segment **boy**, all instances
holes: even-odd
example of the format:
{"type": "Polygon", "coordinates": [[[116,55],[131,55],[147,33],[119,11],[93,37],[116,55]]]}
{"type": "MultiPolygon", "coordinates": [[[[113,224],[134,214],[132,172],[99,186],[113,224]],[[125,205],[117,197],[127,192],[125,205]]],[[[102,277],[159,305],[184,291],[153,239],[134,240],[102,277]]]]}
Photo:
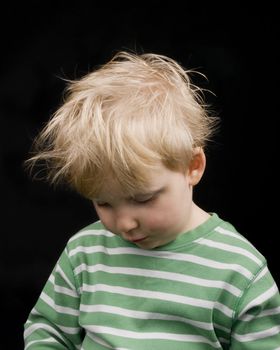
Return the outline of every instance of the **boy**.
{"type": "Polygon", "coordinates": [[[265,259],[233,226],[213,213],[207,213],[193,202],[192,191],[203,175],[206,161],[203,149],[215,126],[216,120],[209,116],[198,88],[191,84],[188,72],[172,59],[154,54],[137,55],[120,52],[107,64],[78,81],[70,83],[66,101],[58,110],[37,139],[37,153],[30,160],[32,165],[38,161],[46,161],[49,180],[55,183],[63,181],[92,201],[100,220],[83,229],[71,238],[56,265],[25,325],[25,349],[107,349],[154,350],[187,349],[280,350],[280,296],[276,285],[267,268],[265,259]]]}

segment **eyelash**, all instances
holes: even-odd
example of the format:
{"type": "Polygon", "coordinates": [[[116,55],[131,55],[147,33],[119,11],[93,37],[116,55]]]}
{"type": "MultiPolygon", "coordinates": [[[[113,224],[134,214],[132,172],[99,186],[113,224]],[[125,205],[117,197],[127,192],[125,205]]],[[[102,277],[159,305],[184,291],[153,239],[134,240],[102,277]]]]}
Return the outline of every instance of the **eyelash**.
{"type": "Polygon", "coordinates": [[[150,198],[143,200],[135,200],[137,199],[133,200],[133,201],[138,204],[144,204],[150,202],[154,199],[154,197],[150,197],[150,198]]]}
{"type": "Polygon", "coordinates": [[[97,203],[95,204],[99,207],[110,207],[110,204],[108,203],[97,203]]]}
{"type": "MultiPolygon", "coordinates": [[[[140,205],[143,204],[143,205],[154,200],[155,198],[156,197],[151,197],[149,198],[144,200],[140,200],[132,199],[132,202],[140,205]]],[[[110,207],[112,206],[108,203],[97,203],[95,204],[99,207],[110,207]]]]}

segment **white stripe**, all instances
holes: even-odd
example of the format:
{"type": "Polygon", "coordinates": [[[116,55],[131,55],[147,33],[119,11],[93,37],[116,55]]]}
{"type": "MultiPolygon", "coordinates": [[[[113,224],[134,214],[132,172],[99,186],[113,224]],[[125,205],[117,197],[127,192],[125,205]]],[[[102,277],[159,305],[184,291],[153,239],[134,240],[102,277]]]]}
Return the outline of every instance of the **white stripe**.
{"type": "Polygon", "coordinates": [[[243,316],[249,309],[260,305],[269,299],[278,292],[278,289],[275,283],[273,286],[265,292],[253,300],[240,312],[239,317],[242,318],[243,316]]]}
{"type": "Polygon", "coordinates": [[[199,307],[209,309],[215,308],[219,310],[227,316],[232,318],[233,312],[231,309],[224,305],[220,303],[201,299],[197,299],[189,297],[167,293],[146,290],[127,288],[102,284],[91,285],[83,284],[81,290],[85,292],[90,292],[94,293],[99,291],[124,295],[142,298],[149,298],[178,303],[186,304],[190,305],[194,307],[199,307]]]}
{"type": "Polygon", "coordinates": [[[242,321],[250,321],[256,318],[260,318],[262,317],[276,315],[280,314],[280,306],[275,308],[265,310],[261,312],[257,315],[244,314],[240,319],[242,321]]]}
{"type": "Polygon", "coordinates": [[[161,313],[146,312],[133,310],[117,307],[106,305],[101,304],[95,305],[90,305],[80,304],[80,311],[87,312],[97,312],[113,314],[137,319],[154,320],[158,320],[175,321],[190,324],[196,327],[207,330],[213,330],[213,327],[211,323],[202,322],[189,319],[183,317],[170,315],[161,313]]]}
{"type": "Polygon", "coordinates": [[[98,344],[102,345],[107,348],[117,350],[130,350],[126,348],[113,347],[109,345],[109,344],[99,337],[92,333],[89,333],[88,331],[87,336],[90,338],[98,344]]]}
{"type": "Polygon", "coordinates": [[[60,287],[62,286],[55,285],[54,288],[54,290],[58,293],[66,295],[73,297],[78,298],[79,296],[77,292],[65,287],[60,287]]]}
{"type": "Polygon", "coordinates": [[[28,342],[24,349],[25,350],[26,350],[32,345],[38,343],[53,343],[57,344],[57,341],[53,338],[50,337],[48,338],[43,339],[35,340],[28,342]]]}
{"type": "MultiPolygon", "coordinates": [[[[73,334],[77,334],[80,330],[80,328],[66,327],[56,324],[57,328],[58,327],[66,333],[73,334]]],[[[31,312],[32,315],[39,315],[43,317],[41,313],[40,313],[34,308],[31,312]]],[[[30,324],[32,322],[30,321],[29,321],[30,324]]],[[[28,324],[28,321],[27,323],[25,324],[28,324]]]]}
{"type": "MultiPolygon", "coordinates": [[[[52,343],[61,345],[61,342],[59,342],[54,338],[50,337],[48,338],[42,339],[30,341],[31,342],[27,342],[27,346],[26,344],[24,350],[26,350],[32,345],[38,343],[40,344],[45,343],[52,343]]],[[[42,327],[42,325],[47,326],[43,324],[42,323],[39,329],[44,328],[42,329],[47,329],[50,327],[42,327]]],[[[81,345],[77,345],[74,347],[78,350],[81,349],[81,345]]],[[[64,345],[64,341],[63,338],[61,338],[63,342],[64,345]]]]}
{"type": "Polygon", "coordinates": [[[263,277],[268,273],[269,273],[269,271],[267,266],[265,266],[262,271],[261,271],[257,277],[253,282],[253,284],[255,283],[263,277]]]}
{"type": "Polygon", "coordinates": [[[34,332],[40,329],[43,329],[50,333],[55,335],[56,336],[64,342],[64,339],[59,332],[58,332],[52,327],[46,324],[42,323],[37,323],[28,327],[24,332],[24,337],[25,339],[34,332]]]}
{"type": "Polygon", "coordinates": [[[73,236],[69,239],[69,242],[73,242],[73,241],[82,237],[89,236],[103,236],[110,237],[114,237],[116,236],[112,233],[108,231],[104,230],[100,229],[102,230],[85,230],[78,233],[73,236]]]}
{"type": "Polygon", "coordinates": [[[109,344],[99,337],[98,338],[95,334],[88,332],[87,331],[86,336],[87,336],[92,339],[92,340],[98,344],[99,344],[106,347],[106,348],[113,349],[113,347],[109,345],[109,344]]]}
{"type": "MultiPolygon", "coordinates": [[[[76,290],[77,289],[70,289],[66,287],[59,286],[55,284],[55,278],[53,274],[49,277],[49,282],[53,284],[54,286],[54,290],[59,293],[62,294],[68,295],[76,298],[80,296],[78,294],[76,290]]],[[[68,285],[69,283],[73,286],[69,280],[67,281],[68,285]]],[[[59,274],[61,274],[62,269],[60,268],[59,274]]],[[[62,278],[65,278],[65,274],[64,277],[62,278]]]]}
{"type": "MultiPolygon", "coordinates": [[[[32,315],[37,315],[35,316],[40,315],[42,314],[38,312],[35,307],[34,307],[31,312],[32,315]]],[[[30,323],[32,322],[30,321],[29,321],[30,323]]]]}
{"type": "Polygon", "coordinates": [[[74,273],[77,274],[86,271],[90,273],[94,273],[100,271],[112,274],[117,274],[137,276],[143,276],[149,278],[156,278],[186,283],[212,288],[218,288],[226,290],[237,297],[241,294],[241,290],[234,286],[228,283],[223,281],[213,280],[209,280],[176,273],[157,270],[141,269],[137,268],[121,267],[115,267],[107,266],[102,264],[98,264],[89,266],[84,263],[75,268],[74,273]]]}
{"type": "Polygon", "coordinates": [[[81,329],[77,327],[69,327],[63,326],[56,324],[57,327],[61,329],[64,333],[69,334],[74,334],[74,335],[79,333],[81,329]]]}
{"type": "Polygon", "coordinates": [[[87,325],[87,329],[88,329],[94,333],[103,334],[108,334],[120,337],[128,338],[133,339],[151,339],[170,340],[186,342],[205,343],[210,345],[215,348],[220,348],[219,342],[212,342],[205,337],[201,336],[183,334],[154,332],[140,332],[142,333],[122,329],[102,326],[94,325],[87,325]]]}
{"type": "Polygon", "coordinates": [[[254,248],[252,244],[244,237],[237,233],[223,228],[219,226],[214,229],[217,233],[218,232],[223,235],[233,237],[244,242],[250,246],[250,247],[254,248]]]}
{"type": "Polygon", "coordinates": [[[195,242],[199,244],[209,246],[218,249],[231,252],[232,253],[234,253],[245,256],[251,260],[255,262],[260,266],[262,265],[262,261],[256,256],[250,252],[243,248],[227,244],[214,241],[206,239],[199,239],[195,241],[195,242]]]}
{"type": "Polygon", "coordinates": [[[65,281],[71,289],[75,291],[76,289],[75,287],[68,278],[62,269],[58,264],[56,267],[56,272],[61,275],[61,276],[65,281]]]}
{"type": "Polygon", "coordinates": [[[61,313],[77,316],[79,316],[79,310],[74,309],[69,307],[65,307],[55,304],[55,302],[44,292],[42,292],[40,298],[42,300],[48,305],[56,311],[56,312],[61,313]]]}
{"type": "Polygon", "coordinates": [[[233,333],[232,336],[234,338],[241,342],[245,342],[252,341],[269,337],[276,335],[280,333],[280,326],[275,326],[271,328],[263,331],[256,332],[244,334],[241,334],[233,333]]]}
{"type": "Polygon", "coordinates": [[[53,274],[51,274],[49,278],[49,280],[54,286],[55,282],[55,278],[53,274]]]}
{"type": "Polygon", "coordinates": [[[217,269],[226,270],[232,270],[237,272],[249,279],[251,279],[253,275],[249,270],[240,265],[236,264],[231,264],[218,262],[210,259],[204,258],[194,255],[190,254],[174,253],[162,251],[152,251],[136,248],[107,248],[103,246],[86,247],[82,246],[79,246],[74,249],[70,250],[69,255],[70,257],[76,254],[81,253],[89,254],[98,253],[103,253],[109,255],[129,255],[148,256],[154,258],[159,258],[171,260],[181,261],[185,261],[200,265],[217,269]]]}
{"type": "Polygon", "coordinates": [[[229,328],[227,328],[216,323],[213,323],[215,329],[219,329],[227,333],[230,333],[231,331],[231,329],[229,328]]]}

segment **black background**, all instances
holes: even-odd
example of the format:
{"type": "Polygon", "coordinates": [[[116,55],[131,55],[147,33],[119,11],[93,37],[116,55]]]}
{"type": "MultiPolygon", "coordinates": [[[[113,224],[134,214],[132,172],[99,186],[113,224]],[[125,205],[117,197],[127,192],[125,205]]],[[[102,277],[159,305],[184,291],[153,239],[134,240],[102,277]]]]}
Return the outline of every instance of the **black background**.
{"type": "Polygon", "coordinates": [[[196,202],[206,210],[216,212],[223,218],[229,221],[266,256],[271,271],[278,285],[280,281],[277,258],[279,225],[276,208],[278,183],[277,160],[278,143],[279,57],[277,47],[279,43],[279,28],[276,9],[271,7],[269,3],[244,7],[237,2],[170,2],[163,5],[162,1],[142,2],[138,5],[126,5],[122,3],[72,2],[29,1],[21,3],[2,6],[0,26],[1,44],[0,106],[1,128],[1,262],[1,289],[2,333],[0,346],[5,346],[10,349],[22,349],[22,327],[68,238],[78,230],[96,219],[93,209],[88,201],[64,189],[55,189],[44,183],[32,181],[23,169],[23,162],[28,156],[32,140],[60,103],[65,83],[62,78],[73,79],[81,77],[97,65],[105,63],[117,50],[126,49],[164,54],[174,58],[187,68],[197,69],[208,77],[208,81],[197,78],[194,82],[216,94],[206,93],[206,99],[221,116],[221,125],[219,133],[207,151],[208,161],[206,174],[195,192],[196,202]]]}

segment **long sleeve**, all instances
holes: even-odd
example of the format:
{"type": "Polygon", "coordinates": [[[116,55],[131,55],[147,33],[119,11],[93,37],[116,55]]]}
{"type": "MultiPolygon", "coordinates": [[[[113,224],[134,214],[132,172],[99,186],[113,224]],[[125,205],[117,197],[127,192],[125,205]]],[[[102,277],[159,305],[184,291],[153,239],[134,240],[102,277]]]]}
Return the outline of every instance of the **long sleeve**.
{"type": "Polygon", "coordinates": [[[25,338],[25,350],[51,350],[80,349],[83,338],[83,331],[79,326],[79,308],[80,300],[73,271],[69,260],[67,250],[65,250],[62,254],[44,288],[36,304],[31,312],[25,325],[24,340],[25,338]]]}
{"type": "Polygon", "coordinates": [[[265,259],[244,239],[227,226],[222,224],[216,216],[211,221],[169,245],[169,249],[145,250],[136,247],[101,227],[99,223],[93,224],[78,233],[70,239],[26,324],[25,339],[25,350],[126,349],[142,350],[147,349],[187,349],[268,350],[280,350],[280,296],[276,284],[267,268],[265,259]]]}
{"type": "Polygon", "coordinates": [[[266,265],[249,285],[245,291],[239,302],[236,314],[236,317],[233,329],[230,350],[280,350],[280,298],[279,291],[266,265]]]}

